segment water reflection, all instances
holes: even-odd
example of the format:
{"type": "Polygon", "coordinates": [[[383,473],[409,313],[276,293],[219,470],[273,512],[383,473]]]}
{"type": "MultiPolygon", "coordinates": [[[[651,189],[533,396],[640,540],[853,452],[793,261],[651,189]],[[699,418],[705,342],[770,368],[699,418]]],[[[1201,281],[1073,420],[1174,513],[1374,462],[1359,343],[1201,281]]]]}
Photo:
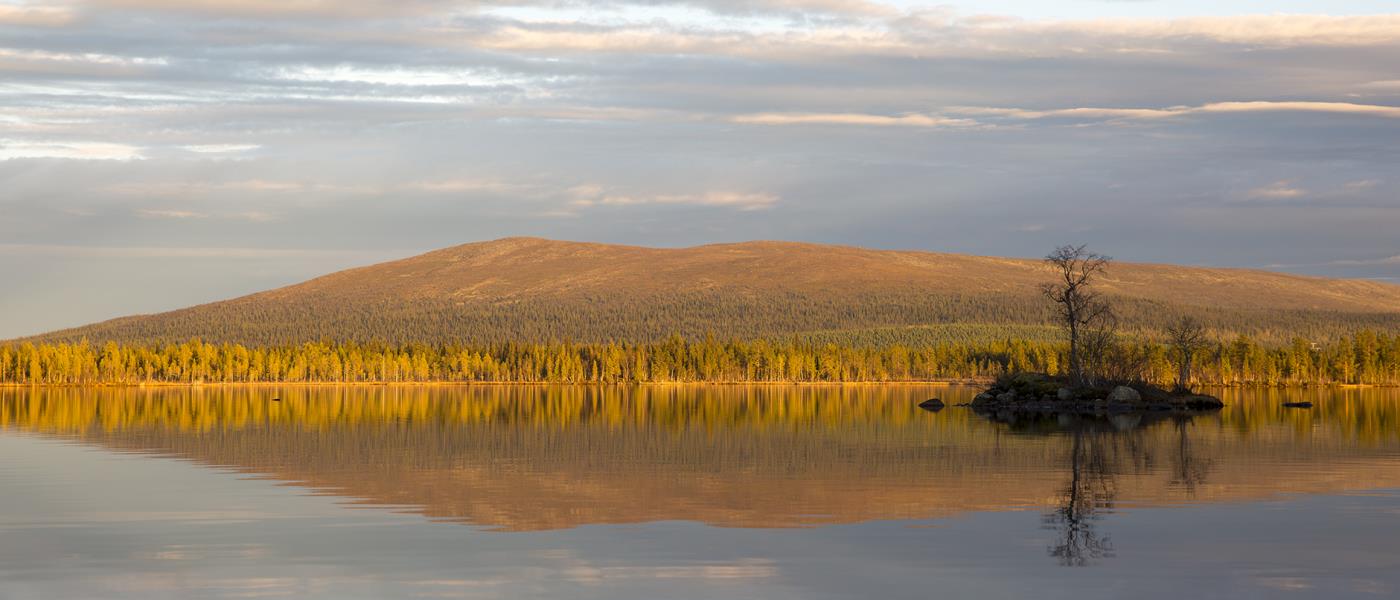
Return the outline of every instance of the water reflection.
{"type": "Polygon", "coordinates": [[[1048,552],[1063,565],[1086,565],[1115,554],[1103,517],[1120,507],[1201,503],[1268,498],[1283,493],[1312,493],[1400,487],[1400,401],[1395,390],[1340,391],[1317,398],[1319,408],[1303,413],[1280,408],[1287,394],[1226,392],[1229,409],[1193,418],[1152,414],[1096,420],[1058,418],[996,422],[955,407],[934,414],[917,408],[918,401],[937,394],[951,404],[968,401],[975,389],[903,387],[354,387],[162,389],[0,389],[0,426],[122,451],[158,454],[278,480],[357,505],[395,507],[435,519],[504,531],[540,531],[599,524],[692,521],[723,527],[772,528],[947,517],[985,511],[1039,511],[1055,537],[1048,552]]]}
{"type": "Polygon", "coordinates": [[[1109,536],[1097,530],[1096,524],[1102,517],[1100,510],[1110,510],[1116,495],[1113,473],[1107,446],[1114,441],[1106,434],[1077,429],[1072,432],[1069,455],[1069,478],[1054,510],[1046,514],[1044,521],[1057,535],[1055,544],[1049,548],[1049,554],[1065,566],[1086,566],[1096,560],[1113,556],[1113,547],[1109,536]]]}

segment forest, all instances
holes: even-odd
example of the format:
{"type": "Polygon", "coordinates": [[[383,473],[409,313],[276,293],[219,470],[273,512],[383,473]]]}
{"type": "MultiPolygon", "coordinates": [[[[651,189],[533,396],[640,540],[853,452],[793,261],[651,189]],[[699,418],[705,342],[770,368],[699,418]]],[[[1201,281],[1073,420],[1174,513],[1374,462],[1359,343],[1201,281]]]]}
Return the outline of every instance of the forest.
{"type": "MultiPolygon", "coordinates": [[[[710,335],[696,340],[674,335],[654,343],[591,343],[405,344],[326,342],[273,346],[249,346],[193,340],[170,344],[21,343],[0,346],[0,383],[26,385],[273,383],[396,383],[429,382],[600,383],[770,382],[827,383],[981,380],[1014,371],[1062,373],[1066,367],[1067,344],[1053,340],[1013,338],[924,344],[842,344],[811,337],[780,340],[719,340],[710,335]]],[[[1297,338],[1286,344],[1266,344],[1245,335],[1213,342],[1196,356],[1192,383],[1235,385],[1361,384],[1400,385],[1400,336],[1363,330],[1319,343],[1297,338]]],[[[1125,341],[1115,348],[1115,377],[1167,384],[1176,376],[1176,358],[1167,344],[1157,341],[1125,341]]]]}

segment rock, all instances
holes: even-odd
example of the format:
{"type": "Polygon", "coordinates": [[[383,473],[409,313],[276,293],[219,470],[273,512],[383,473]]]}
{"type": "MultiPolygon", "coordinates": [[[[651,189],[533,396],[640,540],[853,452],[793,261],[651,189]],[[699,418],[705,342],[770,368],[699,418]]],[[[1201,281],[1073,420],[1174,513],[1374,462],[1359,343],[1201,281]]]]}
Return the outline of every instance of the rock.
{"type": "Polygon", "coordinates": [[[944,408],[945,404],[941,399],[933,398],[919,403],[919,408],[930,411],[936,412],[944,408]]]}
{"type": "Polygon", "coordinates": [[[1291,408],[1308,409],[1314,406],[1312,402],[1303,401],[1299,402],[1285,402],[1283,405],[1284,407],[1291,408]]]}
{"type": "Polygon", "coordinates": [[[993,403],[996,401],[996,397],[989,392],[984,391],[976,395],[971,403],[970,403],[972,407],[985,406],[993,403]]]}
{"type": "Polygon", "coordinates": [[[1109,394],[1106,399],[1111,403],[1136,403],[1141,402],[1141,395],[1135,390],[1126,386],[1116,386],[1109,394]]]}
{"type": "Polygon", "coordinates": [[[1008,391],[1000,394],[996,396],[996,401],[1007,403],[1016,401],[1017,395],[1015,391],[1008,391]]]}
{"type": "Polygon", "coordinates": [[[1074,391],[1066,387],[1062,387],[1057,390],[1056,395],[1057,399],[1061,401],[1068,401],[1074,399],[1075,395],[1074,391]]]}

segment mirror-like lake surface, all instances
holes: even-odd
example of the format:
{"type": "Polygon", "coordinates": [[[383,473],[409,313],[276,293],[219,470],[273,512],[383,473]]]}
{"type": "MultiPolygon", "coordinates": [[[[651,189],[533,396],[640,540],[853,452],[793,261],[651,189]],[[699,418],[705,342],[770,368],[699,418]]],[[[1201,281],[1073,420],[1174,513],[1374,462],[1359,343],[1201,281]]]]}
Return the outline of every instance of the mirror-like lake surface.
{"type": "Polygon", "coordinates": [[[295,387],[120,389],[0,389],[0,598],[601,598],[1327,598],[1400,596],[1400,390],[1224,390],[1228,409],[1205,415],[995,422],[952,404],[971,400],[973,388],[922,386],[785,387],[443,387],[295,387]],[[915,406],[926,397],[944,398],[950,408],[932,414],[915,406]],[[1312,410],[1286,409],[1282,401],[1314,400],[1312,410]]]}

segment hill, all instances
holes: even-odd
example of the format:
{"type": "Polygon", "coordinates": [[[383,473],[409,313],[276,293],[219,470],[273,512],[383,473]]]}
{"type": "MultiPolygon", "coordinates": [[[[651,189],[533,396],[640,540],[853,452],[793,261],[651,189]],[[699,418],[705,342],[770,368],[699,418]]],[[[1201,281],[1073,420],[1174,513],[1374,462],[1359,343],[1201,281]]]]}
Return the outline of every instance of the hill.
{"type": "MultiPolygon", "coordinates": [[[[397,343],[653,340],[672,334],[747,338],[797,335],[824,341],[870,344],[907,343],[968,336],[1043,335],[1052,315],[1037,286],[1050,278],[1041,261],[767,241],[668,249],[516,238],[456,246],[401,260],[338,272],[295,285],[229,300],[159,314],[128,317],[30,338],[43,341],[160,342],[194,339],[251,344],[282,344],[313,340],[383,341],[397,343]]],[[[1176,314],[1193,313],[1217,329],[1282,340],[1294,334],[1323,336],[1361,327],[1400,327],[1400,286],[1366,281],[1327,279],[1261,271],[1115,262],[1100,288],[1112,298],[1128,327],[1154,329],[1176,314]]]]}

